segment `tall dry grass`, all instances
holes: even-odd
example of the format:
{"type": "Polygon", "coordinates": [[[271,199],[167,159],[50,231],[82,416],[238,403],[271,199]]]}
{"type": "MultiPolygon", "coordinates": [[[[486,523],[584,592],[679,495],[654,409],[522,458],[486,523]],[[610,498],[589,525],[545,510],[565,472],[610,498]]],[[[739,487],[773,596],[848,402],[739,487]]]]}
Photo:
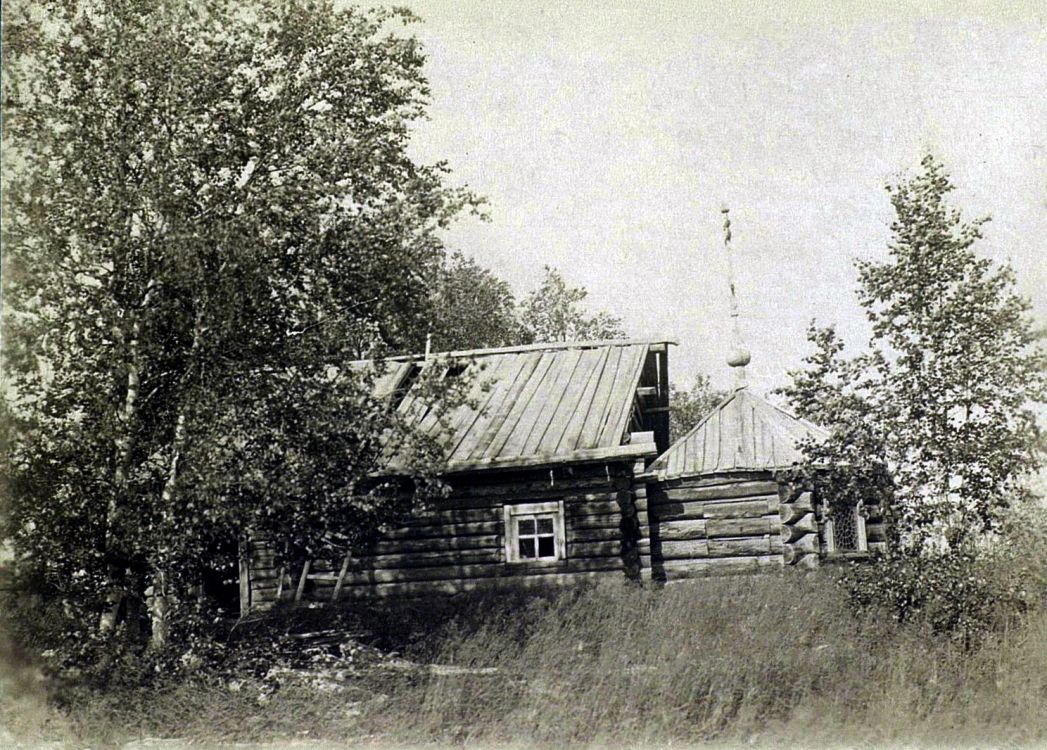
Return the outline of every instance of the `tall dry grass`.
{"type": "Polygon", "coordinates": [[[929,744],[1047,744],[1047,616],[1036,614],[972,651],[946,638],[871,615],[855,616],[842,593],[824,574],[711,579],[652,592],[613,582],[518,612],[498,611],[467,632],[447,627],[437,660],[467,671],[435,676],[400,697],[389,731],[407,738],[452,742],[622,745],[709,741],[776,746],[784,742],[806,746],[929,744]]]}
{"type": "MultiPolygon", "coordinates": [[[[410,603],[400,610],[367,608],[339,613],[340,622],[368,623],[386,648],[396,648],[415,662],[432,662],[438,669],[360,670],[336,690],[320,689],[308,681],[272,683],[240,673],[235,691],[226,677],[155,686],[146,691],[110,692],[65,704],[68,725],[56,733],[51,714],[37,722],[51,738],[97,747],[143,737],[179,737],[199,743],[260,740],[267,748],[306,738],[325,741],[325,747],[465,744],[509,747],[746,745],[760,747],[1047,746],[1047,614],[1042,609],[1017,620],[973,650],[959,642],[873,613],[855,614],[844,591],[827,572],[711,579],[654,590],[614,581],[553,596],[509,595],[410,603]]],[[[319,627],[325,613],[291,613],[294,629],[319,627]]],[[[255,648],[272,643],[260,633],[255,648]]]]}

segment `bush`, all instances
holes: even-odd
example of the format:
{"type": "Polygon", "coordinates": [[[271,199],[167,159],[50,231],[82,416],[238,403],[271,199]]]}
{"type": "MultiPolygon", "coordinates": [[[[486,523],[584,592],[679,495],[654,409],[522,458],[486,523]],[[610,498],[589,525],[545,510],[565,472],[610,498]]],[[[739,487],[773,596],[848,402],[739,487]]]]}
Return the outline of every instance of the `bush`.
{"type": "Polygon", "coordinates": [[[925,551],[901,548],[878,558],[871,564],[855,563],[841,575],[840,580],[849,592],[852,602],[861,609],[884,609],[900,622],[915,621],[925,623],[935,632],[947,634],[969,647],[979,642],[988,634],[1000,631],[1028,612],[1043,607],[1047,593],[1047,509],[1025,504],[1014,507],[999,535],[961,548],[930,554],[925,551]]]}

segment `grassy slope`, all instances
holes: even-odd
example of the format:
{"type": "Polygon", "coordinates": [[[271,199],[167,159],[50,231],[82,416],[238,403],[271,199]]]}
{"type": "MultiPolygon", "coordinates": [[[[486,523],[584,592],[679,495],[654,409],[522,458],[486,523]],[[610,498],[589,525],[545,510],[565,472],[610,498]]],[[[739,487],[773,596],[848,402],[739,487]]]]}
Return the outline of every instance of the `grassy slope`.
{"type": "Polygon", "coordinates": [[[507,740],[526,737],[553,745],[573,741],[660,743],[682,740],[761,741],[772,746],[788,740],[803,745],[942,743],[953,745],[1047,742],[1047,619],[1042,614],[993,640],[976,653],[964,652],[959,645],[886,621],[852,616],[840,592],[821,577],[762,576],[709,580],[656,592],[637,592],[622,586],[607,586],[534,614],[533,632],[522,640],[513,621],[497,620],[462,638],[449,638],[441,660],[476,666],[497,666],[499,677],[481,676],[436,678],[425,687],[414,720],[427,735],[450,739],[507,740]]]}
{"type": "Polygon", "coordinates": [[[379,623],[367,609],[347,617],[385,632],[385,647],[399,645],[411,658],[468,668],[453,674],[394,669],[378,658],[341,660],[324,679],[238,678],[232,691],[228,682],[177,686],[147,694],[111,693],[71,708],[72,730],[63,733],[97,742],[161,736],[216,740],[325,739],[337,745],[367,738],[380,744],[425,743],[561,747],[568,744],[607,746],[712,743],[811,746],[1037,746],[1047,743],[1047,621],[1042,611],[972,653],[947,640],[869,616],[857,619],[825,575],[768,576],[709,580],[651,591],[614,583],[564,594],[557,600],[479,598],[441,607],[418,603],[379,623]]]}

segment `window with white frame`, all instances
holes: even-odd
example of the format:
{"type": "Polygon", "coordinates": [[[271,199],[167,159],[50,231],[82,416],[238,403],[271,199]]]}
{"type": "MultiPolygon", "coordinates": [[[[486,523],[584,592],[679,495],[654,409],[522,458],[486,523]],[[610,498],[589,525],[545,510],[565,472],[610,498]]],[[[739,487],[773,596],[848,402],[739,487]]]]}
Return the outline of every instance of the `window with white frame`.
{"type": "Polygon", "coordinates": [[[864,513],[862,502],[852,505],[830,505],[826,510],[824,525],[824,536],[827,553],[854,552],[860,552],[867,551],[867,544],[864,513]]]}
{"type": "Polygon", "coordinates": [[[504,530],[506,561],[510,563],[534,561],[552,561],[566,559],[563,500],[539,503],[529,503],[504,506],[504,530]]]}

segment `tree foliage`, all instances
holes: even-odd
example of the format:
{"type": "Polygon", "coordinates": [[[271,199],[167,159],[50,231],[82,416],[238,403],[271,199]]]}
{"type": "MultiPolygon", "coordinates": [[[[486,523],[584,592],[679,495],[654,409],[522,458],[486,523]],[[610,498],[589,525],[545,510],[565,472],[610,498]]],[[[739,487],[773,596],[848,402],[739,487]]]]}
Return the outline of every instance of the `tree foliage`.
{"type": "Polygon", "coordinates": [[[453,253],[442,268],[437,282],[431,328],[433,347],[439,351],[447,351],[516,345],[530,342],[529,334],[517,314],[517,302],[510,286],[474,260],[459,253],[453,253]]]}
{"type": "Polygon", "coordinates": [[[602,311],[595,314],[588,314],[583,306],[588,291],[580,287],[571,287],[557,270],[546,265],[544,278],[540,286],[525,298],[521,306],[521,320],[532,338],[539,342],[559,342],[575,340],[594,340],[624,338],[625,334],[621,319],[602,311]]]}
{"type": "Polygon", "coordinates": [[[829,466],[830,493],[877,502],[893,497],[893,518],[900,542],[920,551],[930,542],[956,550],[999,528],[1003,516],[1022,492],[1023,480],[1038,464],[1042,449],[1031,406],[1045,399],[1044,351],[1037,347],[1028,302],[1016,293],[1013,270],[978,255],[974,248],[986,219],[968,221],[946,201],[953,188],[942,166],[928,155],[919,173],[887,188],[896,213],[886,260],[858,262],[859,300],[873,331],[866,351],[848,359],[834,330],[811,327],[808,338],[817,348],[784,392],[799,414],[832,429],[832,439],[822,446],[810,446],[814,462],[829,466]]]}
{"type": "Polygon", "coordinates": [[[669,427],[670,442],[674,442],[684,436],[692,429],[718,404],[726,397],[727,393],[712,389],[708,375],[699,374],[689,389],[681,388],[674,383],[670,385],[669,409],[670,429],[669,427]]]}
{"type": "Polygon", "coordinates": [[[76,623],[104,610],[107,630],[122,616],[133,632],[148,587],[153,599],[153,635],[162,637],[204,572],[228,564],[247,531],[296,539],[303,551],[314,551],[338,532],[348,544],[403,505],[402,489],[367,482],[391,450],[406,455],[418,487],[431,488],[438,452],[434,443],[417,440],[371,388],[383,351],[403,346],[425,323],[429,308],[428,283],[444,259],[438,231],[476,200],[466,191],[445,186],[446,168],[416,164],[406,153],[411,124],[424,114],[428,93],[418,41],[390,30],[403,12],[337,10],[329,3],[121,1],[35,4],[5,9],[5,100],[14,104],[4,122],[18,168],[6,191],[5,243],[10,282],[5,302],[5,364],[10,376],[14,436],[4,459],[11,503],[7,517],[21,565],[76,623]],[[375,368],[344,366],[363,354],[380,358],[375,368]]]}
{"type": "MultiPolygon", "coordinates": [[[[428,330],[435,350],[444,351],[537,343],[623,338],[626,334],[620,319],[604,311],[589,313],[583,304],[589,292],[581,287],[571,287],[559,272],[546,265],[543,281],[521,301],[517,301],[509,285],[474,260],[456,253],[449,257],[437,275],[431,302],[428,330]]],[[[424,345],[424,336],[415,345],[416,349],[424,345]]]]}

